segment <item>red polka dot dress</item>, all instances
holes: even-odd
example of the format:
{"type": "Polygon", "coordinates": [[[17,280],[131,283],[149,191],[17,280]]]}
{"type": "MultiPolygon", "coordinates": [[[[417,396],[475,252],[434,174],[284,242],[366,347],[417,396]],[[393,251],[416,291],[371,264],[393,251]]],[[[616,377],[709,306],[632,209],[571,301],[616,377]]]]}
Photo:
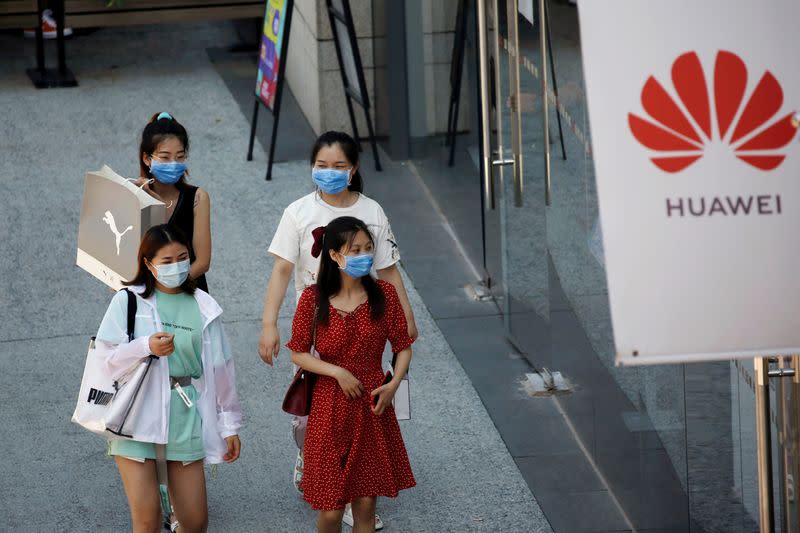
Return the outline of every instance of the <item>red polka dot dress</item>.
{"type": "MultiPolygon", "coordinates": [[[[407,332],[407,323],[395,289],[390,283],[378,280],[386,300],[386,311],[380,320],[372,321],[368,301],[349,313],[342,313],[330,306],[328,325],[316,324],[316,347],[323,361],[348,369],[364,386],[365,391],[361,398],[353,400],[347,398],[333,377],[319,376],[314,389],[304,448],[304,471],[302,483],[304,498],[317,510],[341,509],[356,497],[397,496],[399,491],[416,485],[393,407],[389,406],[380,417],[373,413],[370,392],[383,384],[384,376],[380,361],[387,339],[395,353],[408,348],[413,342],[407,332]]],[[[287,346],[292,352],[310,352],[316,302],[316,286],[311,286],[302,293],[293,322],[292,337],[287,346]]]]}

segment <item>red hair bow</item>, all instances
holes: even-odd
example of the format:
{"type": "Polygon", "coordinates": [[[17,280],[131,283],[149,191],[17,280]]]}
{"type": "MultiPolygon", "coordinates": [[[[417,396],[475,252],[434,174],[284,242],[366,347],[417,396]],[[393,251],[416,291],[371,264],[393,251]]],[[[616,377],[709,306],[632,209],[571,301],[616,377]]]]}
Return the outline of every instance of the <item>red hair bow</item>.
{"type": "Polygon", "coordinates": [[[314,243],[311,250],[311,255],[315,258],[319,257],[322,251],[323,245],[323,241],[326,228],[325,226],[320,226],[312,231],[312,235],[314,239],[314,243]]]}

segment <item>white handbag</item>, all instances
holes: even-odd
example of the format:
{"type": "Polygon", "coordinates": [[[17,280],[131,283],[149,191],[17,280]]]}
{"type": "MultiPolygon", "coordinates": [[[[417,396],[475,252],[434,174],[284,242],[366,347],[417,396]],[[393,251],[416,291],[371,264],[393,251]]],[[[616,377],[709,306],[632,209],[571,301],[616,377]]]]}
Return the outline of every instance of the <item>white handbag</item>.
{"type": "MultiPolygon", "coordinates": [[[[108,437],[113,436],[132,439],[134,432],[132,427],[139,413],[146,408],[143,404],[145,395],[139,394],[151,373],[150,369],[156,356],[151,356],[136,364],[122,377],[115,380],[107,375],[102,358],[95,348],[95,337],[90,342],[76,408],[72,416],[72,421],[94,433],[108,437]]],[[[136,310],[136,296],[125,288],[128,295],[128,306],[127,329],[129,341],[133,340],[133,333],[136,310]]]]}

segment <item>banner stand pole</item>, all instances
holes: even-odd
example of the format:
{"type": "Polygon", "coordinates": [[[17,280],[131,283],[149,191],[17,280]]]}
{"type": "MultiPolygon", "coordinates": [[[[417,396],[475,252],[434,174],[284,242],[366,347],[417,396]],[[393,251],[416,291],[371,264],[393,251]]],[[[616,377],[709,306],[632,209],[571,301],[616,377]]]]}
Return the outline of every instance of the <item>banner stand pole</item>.
{"type": "Polygon", "coordinates": [[[772,467],[769,374],[769,357],[757,357],[754,361],[756,375],[755,392],[756,429],[759,504],[759,515],[760,533],[774,533],[774,505],[772,489],[773,485],[772,467]]]}
{"type": "Polygon", "coordinates": [[[377,171],[382,171],[382,168],[378,152],[377,147],[376,139],[372,122],[369,111],[366,109],[366,118],[368,133],[370,138],[374,161],[375,159],[375,167],[377,171]]]}
{"type": "Polygon", "coordinates": [[[273,115],[273,120],[269,151],[268,154],[268,166],[265,178],[266,181],[272,181],[272,169],[275,150],[277,137],[278,126],[280,114],[280,96],[282,92],[282,81],[279,81],[275,97],[275,109],[273,115]]]}
{"type": "Polygon", "coordinates": [[[258,114],[260,105],[260,102],[258,98],[256,98],[251,122],[251,128],[248,151],[247,156],[247,161],[252,161],[252,155],[254,144],[258,114]]]}
{"type": "Polygon", "coordinates": [[[556,115],[559,132],[560,142],[563,160],[567,160],[565,148],[561,118],[559,106],[558,81],[557,83],[554,55],[553,51],[550,24],[550,16],[549,12],[548,1],[544,1],[544,24],[546,28],[546,37],[552,81],[554,95],[556,100],[556,115]]]}
{"type": "Polygon", "coordinates": [[[347,90],[347,83],[343,69],[340,69],[341,75],[343,80],[343,84],[345,88],[345,99],[353,132],[353,136],[356,142],[359,152],[363,152],[363,148],[361,142],[360,136],[358,131],[357,124],[353,108],[352,101],[351,97],[347,90]]]}
{"type": "Polygon", "coordinates": [[[283,88],[285,83],[285,75],[286,63],[288,56],[288,48],[290,39],[291,23],[293,11],[293,0],[287,0],[286,6],[285,23],[284,21],[285,29],[281,51],[277,85],[274,103],[274,118],[270,146],[268,160],[268,167],[266,177],[266,181],[271,181],[272,177],[272,167],[274,156],[280,113],[283,88]]]}
{"type": "Polygon", "coordinates": [[[445,145],[450,147],[448,164],[451,168],[454,164],[456,137],[457,131],[464,58],[466,43],[466,32],[469,7],[466,0],[459,0],[453,50],[451,57],[451,74],[450,78],[451,88],[448,116],[447,131],[445,145]]]}
{"type": "Polygon", "coordinates": [[[374,159],[376,171],[382,171],[370,110],[370,104],[360,55],[350,7],[349,0],[341,0],[337,7],[333,6],[332,0],[326,0],[331,30],[343,85],[348,112],[359,152],[363,151],[352,105],[354,99],[363,109],[374,159]],[[356,80],[350,80],[348,75],[344,57],[345,51],[345,45],[355,71],[356,80]],[[337,21],[344,25],[347,33],[344,37],[348,40],[343,43],[337,30],[337,21]]]}

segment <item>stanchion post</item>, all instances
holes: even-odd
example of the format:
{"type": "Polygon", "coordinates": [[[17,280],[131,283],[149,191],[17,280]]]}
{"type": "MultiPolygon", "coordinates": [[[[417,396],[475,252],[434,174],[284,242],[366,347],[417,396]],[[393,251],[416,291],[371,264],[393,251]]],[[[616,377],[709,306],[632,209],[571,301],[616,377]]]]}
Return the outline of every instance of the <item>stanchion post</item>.
{"type": "Polygon", "coordinates": [[[47,69],[46,65],[42,25],[42,16],[45,5],[44,0],[37,1],[36,45],[37,67],[26,69],[26,72],[36,88],[55,88],[74,87],[78,85],[74,75],[66,66],[66,55],[64,39],[65,13],[64,0],[57,0],[52,5],[54,17],[57,25],[56,40],[58,65],[57,69],[47,69]]]}
{"type": "Polygon", "coordinates": [[[37,65],[37,70],[41,76],[45,76],[45,59],[44,44],[42,22],[42,17],[45,6],[45,0],[38,0],[37,5],[36,43],[37,65]]]}
{"type": "Polygon", "coordinates": [[[770,399],[769,382],[769,357],[758,357],[754,359],[756,377],[755,392],[756,427],[759,505],[759,517],[760,533],[774,533],[774,511],[771,443],[770,399]]]}
{"type": "Polygon", "coordinates": [[[800,525],[800,499],[797,486],[800,476],[800,355],[793,355],[790,359],[790,365],[794,372],[791,383],[790,402],[790,412],[784,416],[788,428],[786,450],[788,462],[787,475],[784,481],[784,515],[786,520],[785,531],[797,530],[800,525]]]}
{"type": "Polygon", "coordinates": [[[64,38],[65,10],[64,0],[59,0],[53,3],[55,10],[54,15],[57,27],[57,48],[58,70],[58,74],[61,79],[67,77],[66,56],[64,38]]]}

